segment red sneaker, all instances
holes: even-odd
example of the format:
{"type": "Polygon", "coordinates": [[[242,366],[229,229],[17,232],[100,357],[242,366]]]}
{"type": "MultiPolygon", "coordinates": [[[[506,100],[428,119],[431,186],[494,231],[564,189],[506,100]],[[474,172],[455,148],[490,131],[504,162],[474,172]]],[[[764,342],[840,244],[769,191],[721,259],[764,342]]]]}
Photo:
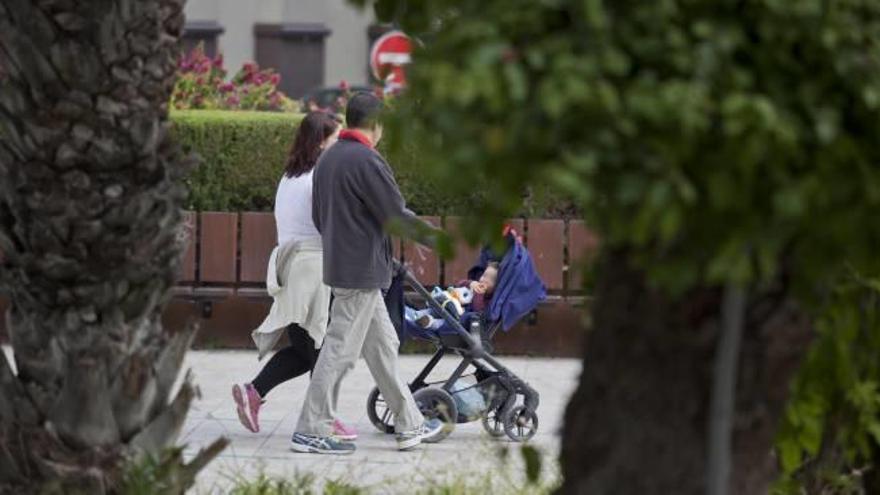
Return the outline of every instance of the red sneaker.
{"type": "Polygon", "coordinates": [[[235,384],[232,389],[232,395],[237,407],[237,411],[240,421],[244,427],[250,431],[255,433],[259,432],[259,426],[258,417],[260,408],[262,404],[262,400],[259,394],[251,384],[249,383],[243,385],[235,384]]]}

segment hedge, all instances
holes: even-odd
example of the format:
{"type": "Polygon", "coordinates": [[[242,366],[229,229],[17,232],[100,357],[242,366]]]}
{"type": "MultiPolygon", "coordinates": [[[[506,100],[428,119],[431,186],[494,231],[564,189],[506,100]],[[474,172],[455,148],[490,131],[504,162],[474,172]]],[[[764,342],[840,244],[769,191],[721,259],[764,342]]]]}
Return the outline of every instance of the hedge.
{"type": "MultiPolygon", "coordinates": [[[[202,162],[186,181],[190,192],[188,208],[197,211],[269,211],[273,207],[275,190],[297,127],[304,115],[288,113],[234,111],[185,110],[172,112],[173,133],[184,149],[198,153],[202,162]]],[[[442,192],[419,169],[417,149],[404,147],[402,151],[394,153],[389,160],[395,168],[395,174],[410,208],[422,215],[451,215],[467,213],[474,198],[480,191],[480,187],[463,185],[462,190],[442,192]]],[[[549,217],[569,216],[575,212],[568,202],[549,194],[540,194],[542,199],[525,201],[522,215],[549,217]]]]}
{"type": "Polygon", "coordinates": [[[275,188],[296,129],[302,118],[302,114],[266,112],[231,111],[172,111],[173,132],[177,140],[186,150],[198,153],[202,161],[187,181],[190,190],[189,209],[201,211],[258,211],[271,209],[274,201],[275,188]]]}

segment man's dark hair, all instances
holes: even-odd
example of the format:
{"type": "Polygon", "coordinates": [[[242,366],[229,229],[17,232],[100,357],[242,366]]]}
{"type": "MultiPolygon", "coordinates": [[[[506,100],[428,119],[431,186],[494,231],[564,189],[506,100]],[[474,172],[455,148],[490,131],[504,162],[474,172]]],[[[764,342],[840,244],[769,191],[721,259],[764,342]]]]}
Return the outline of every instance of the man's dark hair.
{"type": "Polygon", "coordinates": [[[383,106],[382,100],[373,94],[366,92],[359,92],[349,99],[346,109],[346,123],[348,128],[358,128],[367,129],[371,127],[378,118],[383,106]]]}

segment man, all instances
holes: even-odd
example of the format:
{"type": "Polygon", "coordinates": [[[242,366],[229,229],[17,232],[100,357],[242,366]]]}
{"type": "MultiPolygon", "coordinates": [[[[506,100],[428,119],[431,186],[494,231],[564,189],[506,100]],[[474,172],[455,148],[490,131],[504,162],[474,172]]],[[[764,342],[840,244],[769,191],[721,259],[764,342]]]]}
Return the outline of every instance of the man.
{"type": "Polygon", "coordinates": [[[398,449],[406,450],[434,439],[444,426],[439,420],[426,421],[418,409],[408,386],[399,376],[397,352],[399,341],[383,300],[382,290],[390,286],[392,275],[392,247],[385,228],[390,221],[419,222],[407,208],[389,166],[374,148],[383,135],[379,116],[383,103],[373,94],[360,93],[351,98],[346,109],[347,129],[340,133],[339,141],[324,152],[316,165],[314,172],[312,214],[315,225],[322,237],[324,283],[332,288],[334,299],[331,310],[330,322],[292,441],[292,449],[299,452],[337,454],[351,454],[356,446],[332,436],[332,426],[342,380],[362,354],[381,393],[395,416],[398,449]]]}

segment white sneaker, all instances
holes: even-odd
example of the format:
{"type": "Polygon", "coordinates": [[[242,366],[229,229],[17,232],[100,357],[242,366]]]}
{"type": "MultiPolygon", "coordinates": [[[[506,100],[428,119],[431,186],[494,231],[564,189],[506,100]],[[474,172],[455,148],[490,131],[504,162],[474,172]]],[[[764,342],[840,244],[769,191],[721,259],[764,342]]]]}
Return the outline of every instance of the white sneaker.
{"type": "Polygon", "coordinates": [[[408,450],[417,446],[423,441],[430,443],[443,430],[444,426],[443,422],[438,419],[431,419],[426,421],[416,429],[399,433],[396,436],[399,450],[408,450]]]}

